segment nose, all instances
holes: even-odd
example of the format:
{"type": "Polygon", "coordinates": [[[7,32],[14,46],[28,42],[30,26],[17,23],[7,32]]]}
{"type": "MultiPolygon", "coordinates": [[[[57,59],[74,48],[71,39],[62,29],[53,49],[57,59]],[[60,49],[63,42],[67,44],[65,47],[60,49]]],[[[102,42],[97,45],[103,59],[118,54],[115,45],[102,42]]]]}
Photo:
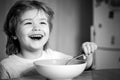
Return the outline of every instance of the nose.
{"type": "Polygon", "coordinates": [[[39,25],[34,24],[33,27],[32,31],[40,31],[41,29],[39,25]]]}

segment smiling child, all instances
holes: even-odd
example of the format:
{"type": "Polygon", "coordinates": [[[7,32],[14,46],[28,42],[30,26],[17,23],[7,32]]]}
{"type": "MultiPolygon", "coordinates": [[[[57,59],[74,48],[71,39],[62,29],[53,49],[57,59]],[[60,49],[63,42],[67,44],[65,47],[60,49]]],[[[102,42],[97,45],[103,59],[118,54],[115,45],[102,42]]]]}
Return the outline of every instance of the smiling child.
{"type": "MultiPolygon", "coordinates": [[[[0,75],[1,79],[7,79],[18,78],[20,77],[33,75],[34,72],[36,72],[34,68],[33,62],[37,60],[48,59],[57,59],[72,58],[72,56],[48,48],[48,43],[50,36],[51,31],[53,26],[52,25],[52,21],[54,14],[53,10],[45,4],[42,2],[37,1],[33,0],[19,0],[21,1],[17,1],[11,8],[7,15],[6,20],[4,26],[4,30],[7,36],[6,55],[7,53],[8,57],[2,60],[0,64],[0,75]]],[[[82,48],[86,55],[88,55],[88,64],[86,68],[90,67],[92,63],[91,54],[97,49],[97,45],[95,43],[91,42],[85,42],[84,44],[83,42],[82,48]]]]}

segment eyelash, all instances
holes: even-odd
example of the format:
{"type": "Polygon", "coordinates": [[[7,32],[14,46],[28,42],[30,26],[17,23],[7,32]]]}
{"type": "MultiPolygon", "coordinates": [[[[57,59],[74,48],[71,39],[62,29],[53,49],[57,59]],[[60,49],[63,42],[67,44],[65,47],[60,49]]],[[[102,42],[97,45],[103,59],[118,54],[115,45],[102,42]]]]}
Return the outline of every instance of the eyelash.
{"type": "Polygon", "coordinates": [[[46,22],[40,22],[40,24],[46,24],[46,22]]]}
{"type": "MultiPolygon", "coordinates": [[[[23,25],[27,25],[32,24],[32,22],[27,22],[23,25]]],[[[40,22],[40,24],[46,24],[46,22],[40,22]]]]}
{"type": "Polygon", "coordinates": [[[27,22],[26,24],[25,22],[25,25],[29,24],[33,24],[31,22],[27,22]]]}

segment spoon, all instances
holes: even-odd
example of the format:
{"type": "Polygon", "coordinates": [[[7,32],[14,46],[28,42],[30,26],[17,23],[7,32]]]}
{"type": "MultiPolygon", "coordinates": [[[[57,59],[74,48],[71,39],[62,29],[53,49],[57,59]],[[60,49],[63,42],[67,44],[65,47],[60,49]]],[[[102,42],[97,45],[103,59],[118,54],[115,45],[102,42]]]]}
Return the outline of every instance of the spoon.
{"type": "Polygon", "coordinates": [[[67,61],[65,65],[69,65],[75,63],[77,60],[77,63],[82,62],[80,63],[86,62],[87,58],[88,57],[84,54],[82,54],[77,56],[76,56],[71,59],[67,61]],[[81,60],[81,58],[82,58],[82,59],[81,60]]]}

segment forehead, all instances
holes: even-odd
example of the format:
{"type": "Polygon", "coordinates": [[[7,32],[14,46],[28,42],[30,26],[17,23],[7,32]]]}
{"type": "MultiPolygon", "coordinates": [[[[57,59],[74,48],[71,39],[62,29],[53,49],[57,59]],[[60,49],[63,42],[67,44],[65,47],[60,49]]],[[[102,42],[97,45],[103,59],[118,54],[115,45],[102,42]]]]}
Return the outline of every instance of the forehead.
{"type": "Polygon", "coordinates": [[[46,19],[47,20],[48,19],[47,15],[43,10],[31,9],[32,10],[28,10],[23,13],[20,18],[21,20],[32,19],[36,19],[34,18],[41,19],[46,19]]]}

